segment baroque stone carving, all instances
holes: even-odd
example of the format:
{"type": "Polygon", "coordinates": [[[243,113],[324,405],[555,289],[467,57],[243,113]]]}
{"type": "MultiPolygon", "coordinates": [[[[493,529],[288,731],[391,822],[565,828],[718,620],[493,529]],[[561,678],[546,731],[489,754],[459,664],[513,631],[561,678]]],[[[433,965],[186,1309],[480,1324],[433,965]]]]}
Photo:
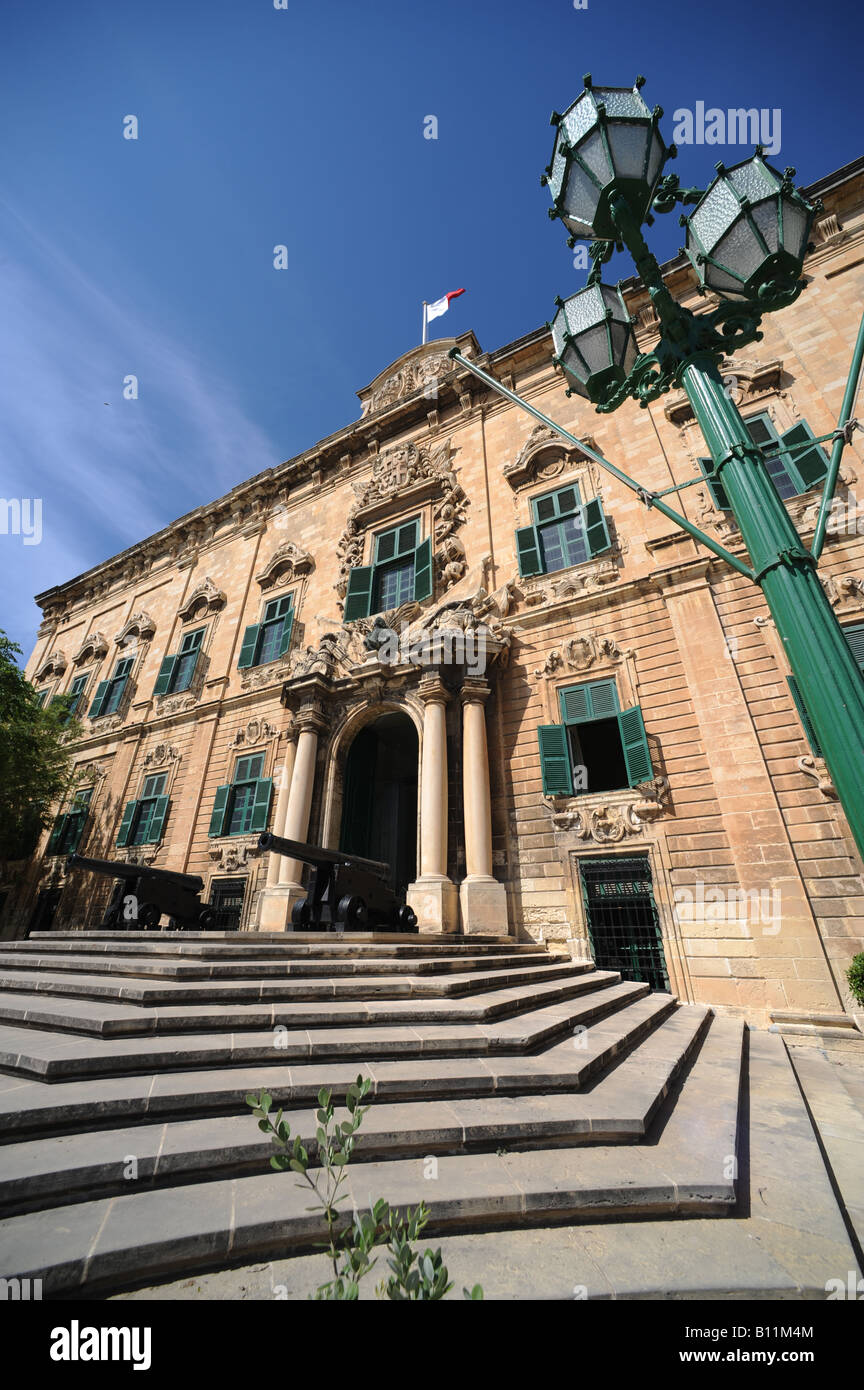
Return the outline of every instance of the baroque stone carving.
{"type": "Polygon", "coordinates": [[[161,767],[171,762],[179,760],[182,756],[176,748],[168,743],[162,742],[155,745],[145,756],[143,762],[145,767],[161,767]]]}
{"type": "Polygon", "coordinates": [[[552,675],[563,667],[572,670],[581,671],[588,670],[596,661],[618,662],[633,654],[630,649],[621,649],[612,637],[597,638],[592,632],[571,638],[564,642],[561,647],[550,651],[543,666],[534,670],[535,676],[552,675]]]}
{"type": "Polygon", "coordinates": [[[844,605],[859,607],[864,607],[864,580],[854,575],[848,575],[835,578],[828,574],[820,574],[820,578],[823,588],[833,607],[844,605]]]}
{"type": "Polygon", "coordinates": [[[74,665],[83,665],[87,659],[99,660],[105,657],[109,649],[109,644],[104,635],[99,631],[94,631],[87,636],[81,646],[72,659],[74,665]]]}
{"type": "MultiPolygon", "coordinates": [[[[536,481],[552,480],[561,474],[567,464],[575,459],[587,461],[587,457],[574,445],[569,445],[556,431],[545,425],[538,423],[532,430],[516,458],[502,468],[503,475],[514,489],[536,481]]],[[[586,437],[585,443],[594,448],[594,439],[586,437]]]]}
{"type": "Polygon", "coordinates": [[[208,616],[216,612],[224,606],[227,600],[225,592],[217,588],[211,578],[207,575],[192,591],[187,601],[182,608],[178,610],[178,616],[183,623],[190,621],[194,618],[208,616]]]}
{"type": "Polygon", "coordinates": [[[434,557],[439,583],[446,589],[463,577],[467,568],[461,543],[455,540],[454,533],[466,520],[467,498],[450,463],[450,444],[446,441],[434,449],[412,443],[387,450],[374,460],[371,479],[353,483],[356,501],[349,514],[346,527],[337,545],[339,576],[335,589],[340,598],[345,597],[350,570],[363,564],[366,523],[363,513],[375,505],[389,501],[413,486],[426,482],[433,484],[438,495],[433,505],[433,535],[434,557]]]}
{"type": "Polygon", "coordinates": [[[123,647],[129,646],[137,639],[143,642],[149,642],[155,633],[156,627],[155,621],[145,611],[140,611],[131,617],[114,639],[116,645],[123,647]]]}
{"type": "Polygon", "coordinates": [[[246,724],[244,728],[238,729],[232,742],[232,747],[238,747],[242,745],[254,745],[268,741],[278,736],[278,731],[265,720],[253,718],[246,724]]]}
{"type": "Polygon", "coordinates": [[[264,589],[272,587],[277,581],[288,582],[312,571],[314,564],[311,554],[289,541],[279,546],[261,572],[256,577],[256,582],[264,589]]]}
{"type": "Polygon", "coordinates": [[[44,679],[51,674],[60,675],[67,669],[67,661],[63,652],[59,650],[55,650],[52,654],[48,656],[35,674],[35,679],[40,680],[44,679]]]}
{"type": "Polygon", "coordinates": [[[837,800],[838,796],[830,773],[824,760],[811,755],[806,755],[797,759],[797,765],[799,769],[814,780],[820,793],[828,800],[837,800]]]}
{"type": "Polygon", "coordinates": [[[216,870],[232,872],[251,867],[249,861],[258,857],[260,853],[257,844],[257,838],[247,840],[237,837],[227,841],[214,843],[209,848],[209,856],[216,870]]]}
{"type": "Polygon", "coordinates": [[[404,363],[395,371],[388,375],[363,404],[362,415],[371,414],[421,390],[433,399],[437,398],[437,384],[440,379],[452,374],[455,369],[454,363],[436,347],[431,352],[404,363]]]}
{"type": "Polygon", "coordinates": [[[553,824],[556,829],[568,832],[583,840],[592,840],[598,844],[617,843],[630,836],[641,834],[645,823],[659,818],[669,806],[669,781],[665,776],[659,775],[649,781],[637,785],[635,791],[639,794],[636,799],[616,803],[602,802],[587,805],[585,797],[543,797],[544,803],[550,811],[553,824]]]}

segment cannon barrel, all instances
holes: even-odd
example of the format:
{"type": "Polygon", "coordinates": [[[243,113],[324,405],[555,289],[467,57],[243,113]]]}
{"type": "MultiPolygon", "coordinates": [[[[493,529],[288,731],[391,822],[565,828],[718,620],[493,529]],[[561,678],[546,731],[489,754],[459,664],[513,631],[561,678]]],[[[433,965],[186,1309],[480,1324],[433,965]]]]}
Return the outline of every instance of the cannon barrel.
{"type": "Polygon", "coordinates": [[[367,872],[386,880],[390,874],[390,866],[385,863],[368,859],[342,852],[314,846],[281,837],[269,832],[264,832],[259,836],[258,845],[261,850],[268,850],[304,862],[317,866],[330,865],[349,865],[367,872]]]}
{"type": "Polygon", "coordinates": [[[122,861],[110,861],[95,859],[73,853],[67,856],[67,868],[80,868],[115,878],[129,880],[150,878],[186,888],[195,893],[200,892],[204,885],[202,877],[195,875],[189,875],[173,871],[132,864],[122,861]]]}

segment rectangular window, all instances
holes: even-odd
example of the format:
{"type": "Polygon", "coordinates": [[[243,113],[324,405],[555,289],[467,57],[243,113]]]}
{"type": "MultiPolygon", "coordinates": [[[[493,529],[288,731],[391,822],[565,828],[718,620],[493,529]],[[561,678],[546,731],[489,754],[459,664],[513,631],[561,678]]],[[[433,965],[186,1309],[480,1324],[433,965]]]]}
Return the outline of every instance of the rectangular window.
{"type": "Polygon", "coordinates": [[[93,788],[82,788],[75,792],[73,799],[67,811],[56,818],[46,849],[47,854],[68,854],[76,852],[80,844],[88,814],[93,788]]]}
{"type": "Polygon", "coordinates": [[[191,684],[197,664],[205,630],[203,628],[186,633],[183,637],[169,688],[171,692],[179,692],[187,690],[191,684]]]}
{"type": "Polygon", "coordinates": [[[595,497],[585,504],[581,504],[578,486],[573,484],[531,500],[533,524],[516,531],[517,552],[521,577],[528,577],[534,574],[549,573],[579,564],[608,549],[611,544],[607,523],[600,499],[595,497]]]}
{"type": "Polygon", "coordinates": [[[90,719],[115,712],[119,708],[134,661],[134,657],[120,658],[116,663],[112,677],[108,680],[99,683],[94,699],[88,712],[90,719]]]}
{"type": "Polygon", "coordinates": [[[77,676],[74,680],[69,692],[68,702],[69,718],[73,717],[82,701],[84,693],[89,677],[89,673],[77,676]]]}
{"type": "Polygon", "coordinates": [[[267,602],[261,622],[247,627],[245,631],[238,663],[241,669],[265,664],[283,657],[289,649],[294,620],[293,596],[289,594],[267,602]]]}
{"type": "MultiPolygon", "coordinates": [[[[827,456],[819,445],[812,443],[814,436],[806,421],[802,420],[785,432],[778,433],[769,415],[763,411],[744,422],[751,439],[762,449],[767,471],[779,496],[784,500],[800,495],[824,480],[827,469],[827,456]]],[[[712,458],[700,458],[699,463],[706,477],[715,505],[722,510],[730,510],[729,500],[721,481],[714,478],[712,458]]]]}
{"type": "Polygon", "coordinates": [[[431,538],[420,541],[420,517],[415,517],[378,533],[374,536],[372,565],[354,567],[350,572],[344,610],[344,620],[348,622],[377,613],[391,610],[406,602],[421,602],[433,593],[431,538]]]}
{"type": "Polygon", "coordinates": [[[556,795],[619,790],[651,779],[653,772],[641,709],[637,706],[621,711],[615,682],[607,679],[559,689],[560,725],[539,725],[538,736],[544,795],[556,795]]]}
{"type": "Polygon", "coordinates": [[[159,809],[159,801],[163,798],[168,774],[149,775],[145,780],[141,797],[138,801],[132,829],[127,841],[128,844],[139,845],[152,842],[159,837],[154,835],[159,809]]]}
{"type": "Polygon", "coordinates": [[[266,826],[272,795],[272,779],[262,777],[265,755],[261,753],[242,757],[236,763],[233,782],[218,789],[209,834],[214,835],[241,835],[263,830],[266,826]]]}

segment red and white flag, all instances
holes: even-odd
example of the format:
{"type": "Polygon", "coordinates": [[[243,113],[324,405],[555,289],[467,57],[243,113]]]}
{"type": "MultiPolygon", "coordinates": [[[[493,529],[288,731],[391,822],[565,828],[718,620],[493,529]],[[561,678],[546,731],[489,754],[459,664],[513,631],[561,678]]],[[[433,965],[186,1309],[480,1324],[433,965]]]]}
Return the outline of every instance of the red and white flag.
{"type": "Polygon", "coordinates": [[[461,288],[454,291],[447,292],[443,297],[431,303],[423,303],[422,341],[424,345],[427,340],[427,331],[428,323],[447,312],[451,300],[465,293],[465,289],[461,288]]]}

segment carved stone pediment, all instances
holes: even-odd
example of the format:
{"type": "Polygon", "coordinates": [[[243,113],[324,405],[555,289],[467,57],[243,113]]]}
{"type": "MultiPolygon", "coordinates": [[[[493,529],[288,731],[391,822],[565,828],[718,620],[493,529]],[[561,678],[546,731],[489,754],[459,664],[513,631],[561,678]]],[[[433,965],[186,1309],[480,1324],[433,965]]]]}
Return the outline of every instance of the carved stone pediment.
{"type": "MultiPolygon", "coordinates": [[[[545,425],[537,423],[516,458],[502,468],[503,475],[514,489],[537,482],[554,481],[573,461],[588,458],[576,446],[568,444],[556,431],[545,425]]],[[[592,448],[596,447],[593,439],[586,436],[585,442],[592,448]]]]}
{"type": "Polygon", "coordinates": [[[79,649],[72,658],[73,664],[77,666],[85,664],[88,660],[102,660],[109,650],[109,644],[107,638],[99,631],[94,631],[87,636],[79,649]]]}
{"type": "Polygon", "coordinates": [[[590,840],[599,844],[615,843],[643,833],[645,823],[659,818],[669,809],[669,780],[661,775],[632,789],[602,796],[544,797],[543,801],[549,811],[555,829],[570,834],[583,841],[590,840]]]}
{"type": "Polygon", "coordinates": [[[232,747],[251,746],[264,743],[278,737],[278,731],[265,720],[253,718],[243,727],[237,730],[231,745],[232,747]]]}
{"type": "Polygon", "coordinates": [[[67,669],[67,661],[63,651],[55,650],[44,661],[35,674],[35,680],[40,681],[51,675],[60,675],[67,669]]]}
{"type": "MultiPolygon", "coordinates": [[[[368,387],[358,392],[362,408],[362,416],[371,415],[419,392],[423,392],[434,406],[438,394],[438,383],[446,377],[453,376],[457,369],[456,365],[447,355],[450,348],[457,345],[457,338],[448,338],[428,343],[412,350],[383,371],[368,387]]],[[[475,356],[477,346],[469,337],[469,342],[459,340],[459,345],[465,356],[475,356]]]]}
{"type": "Polygon", "coordinates": [[[562,670],[585,671],[597,664],[601,666],[620,662],[633,653],[630,649],[621,649],[612,637],[597,637],[593,632],[576,636],[565,641],[561,646],[550,651],[543,666],[534,671],[535,676],[553,675],[562,670]]]}
{"type": "Polygon", "coordinates": [[[178,610],[178,616],[183,623],[210,615],[220,610],[227,602],[225,592],[217,588],[208,575],[193,589],[188,599],[182,608],[178,610]]]}
{"type": "Polygon", "coordinates": [[[264,589],[270,588],[278,581],[289,582],[295,578],[310,573],[314,568],[314,562],[311,555],[292,542],[285,542],[277,548],[263,569],[256,577],[256,582],[264,589]]]}
{"type": "Polygon", "coordinates": [[[131,616],[119,633],[114,638],[115,644],[121,647],[130,645],[137,641],[149,642],[155,633],[156,623],[149,614],[143,611],[139,611],[131,616]]]}
{"type": "Polygon", "coordinates": [[[260,857],[260,851],[257,844],[257,838],[231,837],[233,838],[212,843],[209,848],[209,856],[213,864],[214,869],[229,872],[233,872],[250,867],[249,861],[260,857]]]}
{"type": "Polygon", "coordinates": [[[180,759],[182,755],[175,747],[165,742],[161,742],[153,747],[145,756],[143,762],[145,767],[164,767],[171,763],[180,759]]]}

